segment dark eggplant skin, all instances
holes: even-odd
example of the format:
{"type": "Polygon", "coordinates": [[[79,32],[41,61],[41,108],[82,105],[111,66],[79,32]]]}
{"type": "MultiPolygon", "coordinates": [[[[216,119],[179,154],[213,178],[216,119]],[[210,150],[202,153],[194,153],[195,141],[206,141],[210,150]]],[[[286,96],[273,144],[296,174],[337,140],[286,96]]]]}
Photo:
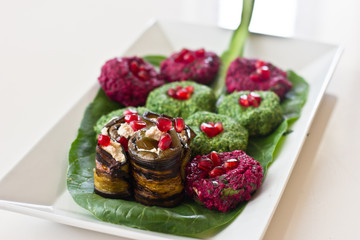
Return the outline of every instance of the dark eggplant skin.
{"type": "Polygon", "coordinates": [[[166,117],[174,121],[171,117],[151,112],[145,112],[143,118],[147,123],[147,127],[137,132],[129,140],[129,153],[132,172],[134,196],[137,201],[145,205],[151,205],[165,207],[173,207],[179,204],[184,197],[185,166],[190,159],[191,153],[189,146],[192,139],[195,135],[188,126],[181,133],[177,133],[173,127],[167,132],[171,135],[172,142],[169,148],[165,150],[159,150],[158,154],[150,151],[141,151],[138,145],[145,146],[148,144],[143,144],[145,131],[156,124],[158,117],[166,117]]]}
{"type": "MultiPolygon", "coordinates": [[[[106,151],[99,145],[96,146],[96,153],[95,160],[96,166],[94,172],[94,189],[97,194],[104,197],[109,198],[113,198],[130,199],[132,196],[132,192],[130,170],[130,164],[128,160],[128,155],[120,144],[118,144],[121,149],[122,153],[125,157],[125,161],[123,162],[116,161],[116,160],[111,154],[106,151]]],[[[120,117],[110,120],[105,126],[107,129],[107,134],[112,141],[116,142],[116,140],[119,136],[117,130],[122,123],[125,123],[124,117],[120,117]]]]}

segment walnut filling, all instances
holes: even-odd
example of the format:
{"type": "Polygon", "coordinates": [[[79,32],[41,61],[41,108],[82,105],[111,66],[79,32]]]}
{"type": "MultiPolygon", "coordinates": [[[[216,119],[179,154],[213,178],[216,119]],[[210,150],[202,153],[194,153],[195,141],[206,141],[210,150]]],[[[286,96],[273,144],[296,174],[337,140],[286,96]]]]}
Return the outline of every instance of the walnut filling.
{"type": "Polygon", "coordinates": [[[148,137],[153,139],[157,141],[159,141],[161,136],[164,133],[160,131],[157,126],[152,126],[152,127],[148,129],[145,133],[145,137],[148,137]]]}
{"type": "Polygon", "coordinates": [[[122,163],[126,161],[125,155],[123,154],[122,149],[120,143],[114,142],[116,141],[111,140],[109,145],[107,146],[101,146],[102,148],[110,154],[111,154],[113,158],[117,161],[122,163]]]}
{"type": "Polygon", "coordinates": [[[134,131],[130,125],[126,123],[122,123],[124,124],[121,124],[118,130],[118,134],[121,136],[125,136],[123,137],[128,138],[134,134],[134,131]]]}

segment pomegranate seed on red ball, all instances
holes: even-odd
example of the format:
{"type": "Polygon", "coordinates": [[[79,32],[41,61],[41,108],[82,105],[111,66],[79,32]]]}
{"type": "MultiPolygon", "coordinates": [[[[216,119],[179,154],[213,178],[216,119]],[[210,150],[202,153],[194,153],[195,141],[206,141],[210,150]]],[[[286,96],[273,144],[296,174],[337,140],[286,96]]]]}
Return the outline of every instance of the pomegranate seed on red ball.
{"type": "Polygon", "coordinates": [[[172,128],[172,121],[170,119],[163,117],[159,117],[157,120],[157,126],[160,131],[165,132],[166,132],[172,128]]]}
{"type": "Polygon", "coordinates": [[[261,60],[257,60],[255,64],[256,69],[258,69],[264,66],[265,64],[265,62],[261,60]]]}
{"type": "Polygon", "coordinates": [[[128,151],[128,139],[123,136],[122,136],[118,138],[117,141],[118,142],[121,144],[124,149],[124,151],[128,151]]]}
{"type": "Polygon", "coordinates": [[[226,171],[222,166],[218,166],[216,167],[209,172],[209,176],[212,177],[216,177],[221,175],[227,172],[226,171]]]}
{"type": "Polygon", "coordinates": [[[172,140],[170,134],[166,133],[164,133],[160,138],[158,143],[158,147],[162,150],[168,149],[170,147],[172,140]]]}
{"type": "Polygon", "coordinates": [[[130,125],[134,131],[137,131],[145,127],[146,127],[146,123],[144,121],[140,120],[138,121],[134,121],[130,122],[130,125]]]}
{"type": "Polygon", "coordinates": [[[134,109],[129,108],[129,109],[124,110],[123,113],[124,117],[126,115],[134,114],[138,114],[136,110],[134,109]]]}
{"type": "Polygon", "coordinates": [[[144,80],[148,80],[149,78],[149,76],[147,72],[143,70],[142,70],[138,72],[138,77],[144,80]]]}
{"type": "Polygon", "coordinates": [[[175,62],[182,62],[184,59],[184,54],[185,56],[188,52],[189,54],[189,50],[184,48],[184,50],[183,48],[175,59],[175,62]]]}
{"type": "Polygon", "coordinates": [[[212,151],[210,154],[210,158],[214,164],[215,166],[219,166],[221,162],[219,157],[217,153],[218,152],[212,151]]]}
{"type": "Polygon", "coordinates": [[[185,90],[189,92],[191,94],[193,94],[194,90],[194,87],[190,85],[190,86],[185,87],[185,90]]]}
{"type": "Polygon", "coordinates": [[[214,165],[212,161],[210,159],[206,158],[201,160],[200,160],[198,164],[198,168],[199,168],[207,172],[208,172],[213,169],[214,165]]]}
{"type": "Polygon", "coordinates": [[[248,96],[246,95],[241,95],[239,99],[239,103],[241,106],[248,107],[250,105],[248,100],[248,96]]]}
{"type": "Polygon", "coordinates": [[[217,122],[217,124],[216,122],[214,126],[215,128],[216,130],[217,128],[218,134],[222,132],[223,132],[223,126],[222,122],[217,122]]]}
{"type": "Polygon", "coordinates": [[[106,135],[99,134],[98,137],[98,144],[102,146],[106,146],[105,147],[109,145],[110,143],[110,137],[106,135]]]}
{"type": "Polygon", "coordinates": [[[133,114],[129,114],[125,115],[124,119],[126,123],[130,123],[134,121],[138,121],[141,120],[140,116],[136,113],[131,113],[133,114]]]}
{"type": "Polygon", "coordinates": [[[262,79],[260,75],[256,73],[252,73],[250,76],[250,80],[257,82],[263,81],[262,80],[262,79]]]}
{"type": "Polygon", "coordinates": [[[229,159],[225,161],[223,165],[224,169],[229,170],[236,168],[238,166],[239,162],[237,159],[229,159]]]}
{"type": "Polygon", "coordinates": [[[203,57],[205,54],[205,50],[203,49],[199,49],[195,51],[195,55],[198,57],[203,57]]]}
{"type": "Polygon", "coordinates": [[[262,66],[261,68],[257,69],[257,73],[261,75],[259,76],[263,77],[261,78],[265,80],[269,79],[270,75],[270,70],[268,66],[262,66]]]}
{"type": "Polygon", "coordinates": [[[183,61],[186,63],[192,63],[195,59],[194,55],[192,53],[188,53],[183,56],[183,61]]]}
{"type": "Polygon", "coordinates": [[[138,68],[138,63],[136,61],[132,61],[130,64],[129,69],[130,67],[130,71],[134,74],[137,74],[139,69],[138,68]]]}
{"type": "Polygon", "coordinates": [[[185,129],[185,122],[183,118],[179,117],[177,118],[175,118],[174,123],[176,132],[180,133],[181,132],[185,129]]]}

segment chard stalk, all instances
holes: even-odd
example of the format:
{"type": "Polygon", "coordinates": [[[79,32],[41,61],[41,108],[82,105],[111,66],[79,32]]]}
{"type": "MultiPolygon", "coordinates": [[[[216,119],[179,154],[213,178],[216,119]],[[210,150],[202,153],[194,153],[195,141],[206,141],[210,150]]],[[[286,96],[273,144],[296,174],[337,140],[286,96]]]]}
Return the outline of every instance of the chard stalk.
{"type": "Polygon", "coordinates": [[[255,0],[243,0],[242,13],[241,17],[241,21],[237,29],[233,33],[232,37],[230,41],[229,48],[221,55],[222,63],[218,79],[214,83],[212,87],[215,92],[217,98],[225,94],[226,90],[225,83],[225,79],[227,70],[232,60],[233,60],[237,57],[242,57],[243,55],[245,45],[249,32],[248,28],[251,20],[255,0]]]}

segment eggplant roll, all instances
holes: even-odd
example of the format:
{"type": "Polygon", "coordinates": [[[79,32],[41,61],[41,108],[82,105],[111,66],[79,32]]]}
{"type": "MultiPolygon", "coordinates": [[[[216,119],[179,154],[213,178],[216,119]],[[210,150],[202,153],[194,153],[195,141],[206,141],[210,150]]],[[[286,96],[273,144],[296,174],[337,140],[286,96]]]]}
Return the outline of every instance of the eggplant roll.
{"type": "Polygon", "coordinates": [[[168,118],[174,123],[174,119],[168,116],[156,114],[151,112],[145,112],[143,117],[147,124],[146,127],[136,132],[129,140],[129,153],[132,172],[133,188],[135,200],[145,205],[152,205],[166,207],[173,207],[179,204],[182,200],[184,196],[185,166],[190,159],[191,152],[189,146],[191,141],[194,136],[194,132],[187,126],[179,133],[173,128],[165,132],[171,136],[171,143],[169,147],[165,149],[159,148],[159,136],[155,136],[159,131],[156,124],[159,117],[168,118]]]}
{"type": "Polygon", "coordinates": [[[126,124],[123,117],[119,117],[113,119],[105,125],[102,131],[102,137],[105,138],[104,143],[98,140],[98,143],[96,149],[96,155],[95,159],[96,167],[94,171],[94,182],[95,192],[103,197],[112,198],[120,198],[127,199],[131,197],[131,188],[128,155],[121,144],[119,143],[119,139],[123,137],[118,129],[126,127],[127,123],[126,124]]]}

